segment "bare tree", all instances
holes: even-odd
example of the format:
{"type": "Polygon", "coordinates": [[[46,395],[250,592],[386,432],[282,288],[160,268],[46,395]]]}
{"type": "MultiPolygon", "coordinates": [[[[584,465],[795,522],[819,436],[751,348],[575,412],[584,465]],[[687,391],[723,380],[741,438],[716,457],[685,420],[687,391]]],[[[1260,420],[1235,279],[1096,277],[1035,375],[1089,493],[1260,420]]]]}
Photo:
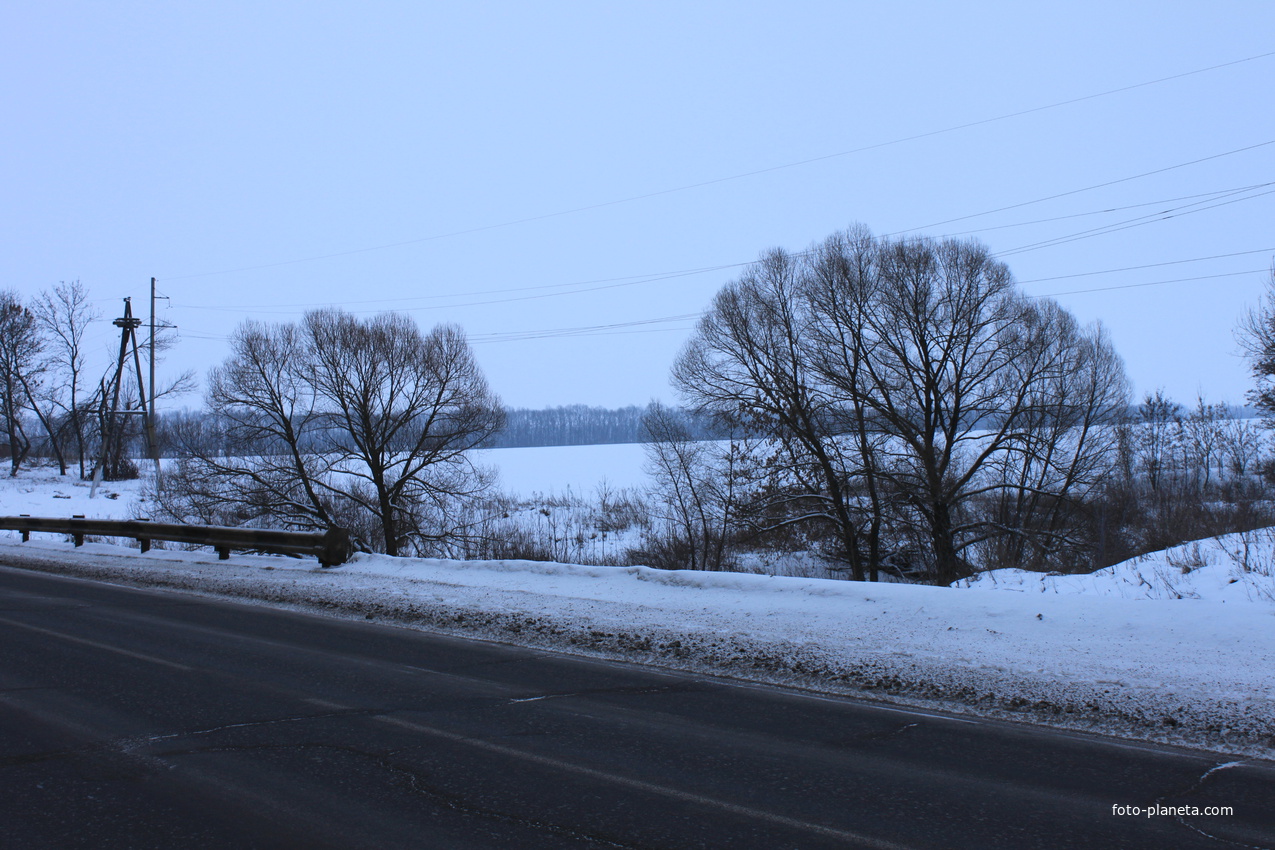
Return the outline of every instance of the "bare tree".
{"type": "Polygon", "coordinates": [[[1275,261],[1273,261],[1267,282],[1267,289],[1264,297],[1242,317],[1236,331],[1236,337],[1248,357],[1256,386],[1249,394],[1249,401],[1265,415],[1268,427],[1275,425],[1275,261]]]}
{"type": "Polygon", "coordinates": [[[1260,457],[1266,445],[1266,439],[1262,429],[1252,420],[1233,415],[1222,423],[1220,456],[1224,459],[1226,467],[1234,476],[1243,477],[1253,468],[1260,457]]]}
{"type": "Polygon", "coordinates": [[[714,443],[693,440],[683,413],[653,401],[643,419],[644,441],[647,459],[646,470],[655,482],[652,494],[658,512],[643,549],[633,554],[658,566],[720,571],[726,566],[735,510],[735,465],[739,456],[733,440],[724,452],[714,443]]]}
{"type": "Polygon", "coordinates": [[[1230,413],[1225,403],[1209,404],[1204,401],[1203,395],[1197,395],[1197,405],[1181,420],[1181,437],[1186,466],[1200,479],[1199,486],[1205,489],[1210,485],[1214,468],[1221,474],[1223,467],[1223,441],[1224,423],[1228,420],[1230,413]]]}
{"type": "Polygon", "coordinates": [[[8,440],[11,476],[16,476],[31,449],[31,443],[23,425],[23,412],[29,409],[36,414],[48,433],[52,436],[52,430],[47,418],[37,405],[35,391],[44,368],[41,356],[43,344],[35,317],[13,291],[2,291],[0,297],[0,423],[8,440]]]}
{"type": "Polygon", "coordinates": [[[232,356],[210,375],[207,403],[222,423],[230,451],[216,453],[192,444],[170,491],[171,512],[224,510],[239,522],[271,517],[299,527],[348,526],[361,533],[364,545],[394,555],[427,548],[430,541],[454,533],[455,502],[478,494],[489,482],[467,455],[501,426],[504,411],[489,388],[460,329],[442,324],[425,335],[405,315],[384,314],[365,321],[335,309],[308,313],[300,325],[242,324],[232,340],[232,356]]]}
{"type": "Polygon", "coordinates": [[[329,432],[335,429],[342,439],[327,439],[343,473],[363,485],[344,488],[343,493],[376,519],[385,553],[398,555],[409,542],[446,532],[429,532],[448,512],[448,501],[471,495],[482,480],[467,454],[501,426],[504,415],[497,396],[489,389],[462,331],[454,325],[440,325],[424,336],[411,318],[390,312],[364,321],[336,309],[309,312],[303,321],[313,357],[315,393],[327,406],[329,432]]]}
{"type": "Polygon", "coordinates": [[[1180,451],[1182,426],[1181,406],[1165,395],[1163,389],[1158,389],[1153,393],[1147,393],[1135,412],[1134,447],[1136,469],[1144,475],[1151,491],[1158,491],[1175,465],[1175,457],[1180,451]]]}
{"type": "Polygon", "coordinates": [[[804,267],[800,259],[778,249],[767,254],[738,279],[721,290],[672,369],[672,381],[697,412],[713,416],[724,424],[774,439],[786,474],[786,487],[770,492],[762,502],[751,505],[750,514],[761,519],[757,531],[773,531],[786,525],[818,523],[830,529],[836,540],[834,555],[847,564],[854,579],[866,578],[863,534],[868,522],[850,482],[860,472],[858,454],[837,439],[843,413],[822,389],[808,356],[807,343],[810,317],[802,296],[804,267]]]}
{"type": "Polygon", "coordinates": [[[1083,496],[1109,461],[1109,438],[1100,426],[1122,407],[1127,391],[1122,364],[1099,331],[1081,331],[1067,313],[1051,301],[1031,301],[1017,293],[1009,270],[974,241],[878,240],[873,265],[874,287],[868,305],[841,319],[864,350],[857,381],[841,380],[844,390],[859,397],[869,423],[891,437],[880,445],[877,474],[909,507],[903,518],[928,548],[935,582],[947,585],[973,568],[962,554],[969,548],[1000,535],[1056,537],[1060,532],[1058,521],[1042,522],[1041,509],[1083,496]],[[1001,516],[988,516],[977,509],[990,496],[1000,501],[1001,516]]]}
{"type": "Polygon", "coordinates": [[[88,290],[78,280],[68,283],[62,282],[52,290],[41,293],[32,311],[50,343],[47,361],[57,379],[51,384],[48,397],[51,404],[61,412],[61,418],[75,443],[80,478],[86,477],[86,429],[83,378],[86,367],[84,336],[89,326],[100,317],[100,313],[88,299],[88,290]]]}
{"type": "Polygon", "coordinates": [[[1112,462],[1112,423],[1128,397],[1123,365],[1100,329],[1083,329],[1056,303],[1029,300],[1017,292],[1008,269],[974,242],[875,239],[861,228],[836,236],[798,258],[774,251],[721,292],[673,369],[675,385],[700,407],[771,431],[788,445],[792,470],[816,471],[806,497],[820,502],[858,579],[878,562],[877,538],[887,520],[895,548],[908,538],[925,553],[934,582],[947,584],[972,570],[966,552],[995,538],[1018,537],[1047,553],[1068,540],[1063,523],[1067,508],[1086,498],[1112,462]]]}
{"type": "Polygon", "coordinates": [[[204,440],[190,439],[180,448],[184,459],[156,495],[166,513],[183,518],[188,515],[225,524],[243,524],[267,517],[295,528],[323,528],[336,524],[333,501],[322,481],[332,468],[332,459],[321,451],[322,418],[311,379],[312,366],[308,342],[296,325],[269,325],[247,320],[231,335],[231,356],[220,366],[210,371],[206,399],[221,425],[223,440],[215,449],[204,440]]]}

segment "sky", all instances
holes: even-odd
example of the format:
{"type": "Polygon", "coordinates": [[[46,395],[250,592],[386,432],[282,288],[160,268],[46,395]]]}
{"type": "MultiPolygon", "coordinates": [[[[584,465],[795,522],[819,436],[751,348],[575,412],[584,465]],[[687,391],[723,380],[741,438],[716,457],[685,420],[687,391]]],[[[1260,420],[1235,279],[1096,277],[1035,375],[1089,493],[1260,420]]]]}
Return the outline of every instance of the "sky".
{"type": "MultiPolygon", "coordinates": [[[[426,328],[449,321],[464,328],[492,387],[510,407],[675,403],[667,371],[715,293],[768,248],[801,249],[857,222],[880,234],[977,237],[1008,264],[1028,295],[1052,295],[1084,322],[1102,322],[1125,361],[1137,394],[1164,389],[1173,399],[1242,402],[1252,382],[1232,333],[1239,317],[1265,292],[1275,251],[1275,5],[1268,2],[871,3],[857,2],[229,2],[206,4],[10,0],[0,30],[0,287],[30,297],[63,281],[81,280],[104,314],[91,340],[105,365],[125,296],[146,316],[151,276],[158,278],[159,316],[180,334],[160,376],[191,368],[200,376],[229,355],[227,338],[243,319],[294,322],[308,309],[336,306],[362,314],[406,310],[426,328]]],[[[171,404],[199,406],[198,393],[171,404]]]]}

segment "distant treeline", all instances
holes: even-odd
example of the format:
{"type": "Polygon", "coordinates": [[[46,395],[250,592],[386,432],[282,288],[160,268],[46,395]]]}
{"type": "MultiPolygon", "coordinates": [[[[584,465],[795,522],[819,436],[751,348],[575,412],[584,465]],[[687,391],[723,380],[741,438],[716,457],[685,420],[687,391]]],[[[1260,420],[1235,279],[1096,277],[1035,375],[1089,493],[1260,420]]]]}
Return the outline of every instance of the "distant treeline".
{"type": "MultiPolygon", "coordinates": [[[[540,409],[507,408],[505,427],[482,445],[486,448],[500,448],[635,443],[643,440],[642,420],[646,407],[630,406],[614,409],[582,405],[572,405],[540,409]]],[[[158,441],[165,456],[181,455],[181,446],[195,442],[205,449],[216,451],[221,439],[221,429],[214,415],[202,409],[160,413],[157,423],[158,441]]],[[[720,437],[706,420],[687,415],[686,422],[695,439],[714,439],[720,437]]]]}
{"type": "Polygon", "coordinates": [[[642,415],[645,408],[634,406],[612,409],[582,405],[571,405],[541,409],[507,409],[505,427],[486,443],[488,447],[522,447],[630,443],[640,441],[642,415]]]}
{"type": "MultiPolygon", "coordinates": [[[[634,443],[643,441],[642,419],[647,408],[634,406],[612,409],[582,405],[571,405],[541,409],[508,409],[505,428],[495,435],[485,446],[492,448],[634,443]]],[[[702,439],[713,439],[714,435],[709,424],[691,418],[695,437],[702,439]]]]}
{"type": "MultiPolygon", "coordinates": [[[[646,407],[630,406],[615,409],[583,405],[571,405],[539,409],[515,408],[506,410],[506,426],[483,444],[483,448],[504,448],[638,443],[643,441],[642,421],[646,407]]],[[[202,410],[160,412],[157,422],[157,437],[163,457],[183,455],[182,446],[194,444],[215,452],[222,441],[222,434],[215,414],[202,410]]],[[[705,417],[699,417],[682,410],[679,414],[692,440],[724,439],[728,434],[705,417]]],[[[144,453],[144,446],[139,433],[130,433],[126,440],[128,451],[139,457],[144,453]]],[[[1248,419],[1256,414],[1251,408],[1230,407],[1230,415],[1237,419],[1248,419]]],[[[47,455],[47,447],[39,445],[33,453],[37,456],[47,455]]],[[[271,451],[269,447],[262,447],[263,452],[271,451]]]]}

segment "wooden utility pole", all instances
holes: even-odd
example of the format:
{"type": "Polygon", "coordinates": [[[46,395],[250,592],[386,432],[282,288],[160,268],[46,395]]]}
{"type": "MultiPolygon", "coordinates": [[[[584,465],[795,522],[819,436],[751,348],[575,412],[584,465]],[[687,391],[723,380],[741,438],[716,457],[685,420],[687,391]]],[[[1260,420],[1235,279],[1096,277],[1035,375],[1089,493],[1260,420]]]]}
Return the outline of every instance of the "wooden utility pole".
{"type": "Polygon", "coordinates": [[[149,382],[150,402],[149,413],[146,424],[149,455],[154,462],[157,485],[161,472],[161,465],[158,444],[155,431],[156,411],[155,373],[156,365],[156,315],[155,311],[156,291],[156,278],[152,277],[150,283],[150,315],[149,338],[149,382]]]}
{"type": "Polygon", "coordinates": [[[146,386],[143,380],[137,345],[136,329],[142,325],[142,320],[132,316],[131,297],[124,300],[124,316],[113,320],[112,325],[121,328],[121,339],[116,368],[111,384],[111,399],[109,413],[105,409],[105,384],[103,388],[103,416],[101,424],[101,454],[93,474],[90,498],[95,497],[97,487],[104,475],[105,468],[109,460],[112,443],[117,443],[117,450],[123,452],[122,435],[117,433],[116,422],[123,375],[131,342],[140,404],[138,410],[126,412],[143,415],[149,453],[154,453],[152,436],[153,432],[147,407],[146,386]]]}

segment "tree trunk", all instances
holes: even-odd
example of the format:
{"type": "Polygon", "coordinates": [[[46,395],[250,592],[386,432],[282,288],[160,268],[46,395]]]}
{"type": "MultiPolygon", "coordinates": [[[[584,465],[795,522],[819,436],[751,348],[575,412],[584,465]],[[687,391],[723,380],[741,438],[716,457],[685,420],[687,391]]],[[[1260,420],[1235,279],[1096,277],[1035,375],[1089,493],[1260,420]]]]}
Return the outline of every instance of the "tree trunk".
{"type": "Polygon", "coordinates": [[[950,505],[940,502],[933,505],[933,514],[931,522],[931,537],[935,562],[935,585],[946,586],[963,577],[964,571],[960,564],[953,537],[950,505]]]}

